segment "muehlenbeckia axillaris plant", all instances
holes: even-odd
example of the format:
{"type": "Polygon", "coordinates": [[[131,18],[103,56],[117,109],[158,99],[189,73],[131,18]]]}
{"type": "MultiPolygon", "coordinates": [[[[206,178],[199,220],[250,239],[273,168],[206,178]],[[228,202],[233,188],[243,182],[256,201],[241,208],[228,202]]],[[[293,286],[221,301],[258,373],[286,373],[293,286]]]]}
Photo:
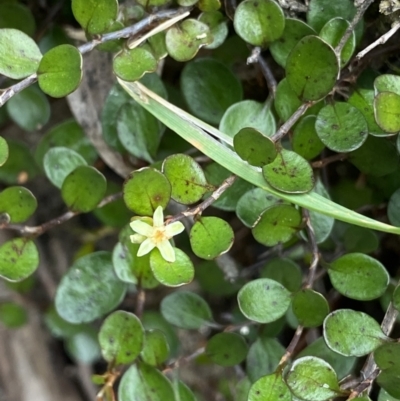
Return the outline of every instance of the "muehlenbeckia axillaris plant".
{"type": "Polygon", "coordinates": [[[162,256],[167,262],[175,262],[175,252],[169,240],[174,236],[180,233],[185,229],[181,222],[174,222],[165,226],[164,221],[163,210],[161,206],[158,206],[154,212],[152,221],[152,225],[140,219],[135,220],[130,223],[131,228],[137,233],[130,236],[131,242],[141,244],[138,250],[137,256],[142,256],[150,252],[155,248],[158,248],[162,256]]]}

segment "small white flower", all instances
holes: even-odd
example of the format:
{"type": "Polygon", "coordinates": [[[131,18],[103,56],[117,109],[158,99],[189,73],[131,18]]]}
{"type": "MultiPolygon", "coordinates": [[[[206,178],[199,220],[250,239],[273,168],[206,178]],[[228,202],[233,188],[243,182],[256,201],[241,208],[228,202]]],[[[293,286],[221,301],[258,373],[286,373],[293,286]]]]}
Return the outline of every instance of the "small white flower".
{"type": "Polygon", "coordinates": [[[139,243],[141,244],[138,250],[137,256],[142,256],[150,252],[155,248],[158,248],[162,256],[167,262],[175,262],[175,252],[169,240],[174,236],[180,233],[185,229],[181,222],[175,222],[168,225],[164,224],[163,210],[161,206],[158,206],[153,215],[153,226],[141,220],[136,220],[130,223],[131,228],[138,234],[131,235],[130,239],[132,243],[139,243]]]}

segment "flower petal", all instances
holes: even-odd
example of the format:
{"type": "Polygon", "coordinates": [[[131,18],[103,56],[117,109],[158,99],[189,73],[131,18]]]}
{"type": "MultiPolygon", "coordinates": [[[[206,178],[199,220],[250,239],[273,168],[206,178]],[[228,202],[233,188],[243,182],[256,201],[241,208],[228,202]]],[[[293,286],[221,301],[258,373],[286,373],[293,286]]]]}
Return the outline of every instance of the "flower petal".
{"type": "Polygon", "coordinates": [[[130,240],[132,243],[139,244],[143,242],[147,237],[143,235],[139,234],[134,234],[130,236],[130,240]]]}
{"type": "Polygon", "coordinates": [[[140,246],[138,250],[137,256],[143,256],[147,254],[152,250],[155,248],[155,244],[151,239],[147,238],[140,246]]]}
{"type": "Polygon", "coordinates": [[[153,227],[146,223],[140,220],[135,220],[130,223],[130,227],[131,227],[133,231],[137,232],[139,234],[149,237],[152,235],[154,230],[153,227]]]}
{"type": "Polygon", "coordinates": [[[157,249],[158,248],[160,252],[162,257],[168,262],[175,262],[175,252],[171,244],[168,240],[164,240],[166,241],[159,242],[157,245],[157,249]]]}
{"type": "Polygon", "coordinates": [[[154,212],[153,217],[153,226],[156,227],[160,227],[164,225],[164,223],[163,208],[160,206],[158,206],[154,212]]]}
{"type": "Polygon", "coordinates": [[[165,233],[169,239],[176,235],[179,234],[184,231],[185,227],[184,226],[181,222],[177,221],[179,222],[174,222],[170,224],[166,225],[165,229],[165,233]]]}

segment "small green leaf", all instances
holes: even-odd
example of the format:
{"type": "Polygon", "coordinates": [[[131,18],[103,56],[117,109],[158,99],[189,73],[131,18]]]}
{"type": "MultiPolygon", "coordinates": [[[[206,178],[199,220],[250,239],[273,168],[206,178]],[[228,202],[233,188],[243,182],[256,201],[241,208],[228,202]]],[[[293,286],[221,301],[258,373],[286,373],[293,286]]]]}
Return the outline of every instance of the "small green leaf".
{"type": "Polygon", "coordinates": [[[250,127],[255,129],[265,136],[271,136],[276,130],[276,124],[274,116],[269,106],[268,105],[251,100],[243,100],[232,105],[227,109],[222,118],[219,126],[219,130],[233,138],[241,129],[250,127]]]}
{"type": "Polygon", "coordinates": [[[57,338],[64,339],[71,337],[84,330],[84,328],[88,326],[85,324],[73,324],[66,321],[59,316],[57,312],[52,305],[45,313],[44,317],[44,321],[47,327],[53,336],[57,338]]]}
{"type": "Polygon", "coordinates": [[[392,397],[386,390],[382,388],[379,393],[378,401],[399,401],[399,398],[392,397]]]}
{"type": "Polygon", "coordinates": [[[19,223],[24,221],[28,219],[35,211],[37,207],[37,201],[33,194],[28,189],[18,186],[13,187],[9,187],[4,190],[0,193],[0,215],[3,213],[7,213],[10,219],[10,223],[19,223]]]}
{"type": "Polygon", "coordinates": [[[46,175],[51,182],[58,188],[62,188],[63,183],[67,176],[74,171],[77,167],[82,166],[86,166],[87,164],[85,160],[81,155],[74,151],[68,148],[62,147],[53,147],[47,151],[44,157],[43,161],[43,165],[46,175]]]}
{"type": "Polygon", "coordinates": [[[400,95],[400,77],[396,75],[392,74],[382,74],[377,77],[374,82],[374,89],[376,94],[378,94],[384,92],[392,92],[398,95],[400,95]]]}
{"type": "Polygon", "coordinates": [[[260,274],[260,278],[268,278],[278,282],[285,286],[290,292],[294,292],[299,290],[301,286],[302,282],[302,274],[300,266],[295,262],[288,258],[281,257],[272,259],[261,269],[260,274]]]}
{"type": "Polygon", "coordinates": [[[33,274],[39,265],[39,254],[36,246],[33,241],[22,238],[16,238],[6,242],[0,246],[0,277],[1,277],[8,281],[14,282],[21,281],[33,274]]]}
{"type": "Polygon", "coordinates": [[[386,390],[388,394],[396,399],[400,398],[400,391],[399,387],[400,375],[398,371],[396,370],[388,369],[386,370],[381,372],[378,377],[377,380],[377,384],[382,388],[386,390]]]}
{"type": "Polygon", "coordinates": [[[165,159],[162,166],[162,171],[169,181],[172,189],[171,198],[178,202],[187,205],[195,203],[200,200],[209,189],[210,186],[208,184],[201,166],[192,158],[184,154],[174,154],[165,159]]]}
{"type": "Polygon", "coordinates": [[[257,130],[253,128],[242,128],[234,137],[234,146],[235,150],[242,159],[246,161],[251,165],[261,167],[270,163],[277,157],[277,150],[273,141],[262,134],[257,130]]]}
{"type": "Polygon", "coordinates": [[[194,19],[189,18],[180,23],[173,26],[167,31],[165,40],[167,49],[170,56],[174,59],[181,62],[190,60],[194,58],[200,48],[204,46],[212,43],[213,39],[209,27],[204,23],[194,19]]]}
{"type": "Polygon", "coordinates": [[[272,187],[280,191],[288,193],[305,193],[311,191],[314,185],[314,177],[312,169],[308,162],[295,152],[284,149],[282,149],[273,162],[263,167],[262,171],[265,179],[272,187]]]}
{"type": "Polygon", "coordinates": [[[291,401],[292,397],[291,393],[288,387],[282,378],[280,374],[275,373],[270,375],[264,376],[259,379],[252,385],[248,394],[248,401],[275,401],[279,399],[281,401],[291,401]]]}
{"type": "Polygon", "coordinates": [[[221,8],[221,4],[220,0],[199,0],[197,4],[197,7],[202,11],[206,12],[211,11],[215,11],[221,8]]]}
{"type": "Polygon", "coordinates": [[[376,121],[380,128],[386,132],[391,133],[396,133],[400,131],[400,114],[399,110],[400,106],[400,95],[390,92],[381,92],[375,97],[374,104],[375,115],[376,121]]]}
{"type": "Polygon", "coordinates": [[[304,289],[296,293],[295,293],[292,299],[292,309],[300,325],[306,327],[316,327],[322,325],[325,318],[329,312],[329,305],[327,301],[322,294],[310,289],[304,289]]]}
{"type": "Polygon", "coordinates": [[[72,11],[76,20],[77,20],[84,30],[93,35],[104,33],[115,20],[116,20],[118,11],[118,4],[117,0],[72,0],[72,11]]]}
{"type": "Polygon", "coordinates": [[[234,232],[228,223],[223,219],[216,217],[202,217],[196,221],[190,232],[190,242],[192,249],[196,256],[208,260],[213,259],[227,252],[232,246],[234,239],[234,232]]]}
{"type": "Polygon", "coordinates": [[[97,338],[97,331],[93,327],[89,326],[84,326],[79,332],[70,337],[66,338],[65,343],[65,348],[69,356],[72,360],[81,362],[88,365],[92,364],[101,358],[101,354],[100,349],[97,338]]]}
{"type": "Polygon", "coordinates": [[[113,66],[114,73],[119,77],[127,81],[135,81],[141,78],[145,73],[154,72],[157,68],[157,61],[152,53],[148,50],[144,48],[136,48],[132,49],[124,50],[114,57],[113,66]]]}
{"type": "Polygon", "coordinates": [[[345,356],[356,356],[360,357],[368,354],[373,351],[386,341],[387,337],[384,335],[380,326],[372,317],[362,312],[358,312],[348,309],[341,309],[333,312],[328,315],[324,322],[324,338],[327,344],[333,351],[345,356]]]}
{"type": "Polygon", "coordinates": [[[343,236],[343,240],[344,246],[347,252],[355,252],[367,254],[373,252],[379,248],[379,240],[377,235],[374,231],[364,228],[355,226],[351,225],[353,226],[348,227],[343,236]]]}
{"type": "Polygon", "coordinates": [[[125,182],[123,190],[123,198],[128,208],[139,215],[152,216],[155,210],[158,206],[162,206],[164,210],[170,200],[171,192],[171,185],[165,176],[160,172],[152,168],[147,167],[134,171],[125,182]]]}
{"type": "Polygon", "coordinates": [[[115,311],[105,319],[100,329],[98,337],[103,357],[107,362],[112,362],[116,365],[128,364],[133,362],[142,351],[144,339],[144,330],[140,321],[134,314],[123,311],[115,311]]]}
{"type": "Polygon", "coordinates": [[[286,288],[276,281],[268,279],[257,279],[246,284],[238,293],[238,301],[241,312],[249,319],[261,323],[269,323],[275,321],[285,314],[290,304],[290,292],[286,290],[286,288]]]}
{"type": "Polygon", "coordinates": [[[297,123],[294,129],[292,140],[292,146],[294,151],[307,160],[311,160],[321,153],[324,148],[324,144],[318,136],[316,129],[316,116],[310,115],[303,118],[297,123]]]}
{"type": "MultiPolygon", "coordinates": [[[[328,43],[334,48],[339,44],[342,37],[348,28],[350,23],[344,19],[339,17],[337,17],[328,21],[322,28],[319,34],[320,37],[328,43]]],[[[343,48],[341,52],[341,67],[347,64],[354,52],[356,45],[356,36],[354,31],[352,31],[350,36],[343,48]]]]}
{"type": "Polygon", "coordinates": [[[214,10],[216,11],[206,11],[200,14],[198,18],[199,20],[209,26],[210,30],[213,40],[210,44],[205,47],[207,49],[214,49],[222,45],[228,35],[228,31],[227,20],[225,16],[221,12],[214,10]]]}
{"type": "Polygon", "coordinates": [[[42,55],[37,45],[34,40],[24,33],[16,29],[4,28],[0,30],[0,74],[13,79],[22,79],[36,72],[40,62],[42,55]]]}
{"type": "Polygon", "coordinates": [[[28,35],[32,37],[36,29],[36,25],[34,17],[32,13],[28,7],[22,4],[16,2],[4,1],[0,5],[0,28],[13,28],[23,32],[28,35]]]}
{"type": "Polygon", "coordinates": [[[76,47],[68,44],[64,44],[53,48],[46,53],[41,60],[37,71],[38,77],[38,83],[43,92],[55,98],[60,98],[68,95],[77,89],[82,79],[82,55],[76,47]]]}
{"type": "Polygon", "coordinates": [[[136,364],[131,366],[123,375],[118,389],[118,400],[123,401],[140,401],[144,400],[149,401],[158,401],[175,400],[172,386],[168,379],[157,369],[142,362],[136,364]]]}
{"type": "Polygon", "coordinates": [[[35,86],[30,86],[12,97],[6,104],[7,111],[10,117],[18,126],[27,131],[34,131],[40,129],[49,121],[50,115],[50,105],[46,96],[35,86]]]}
{"type": "Polygon", "coordinates": [[[286,18],[284,30],[282,36],[277,40],[271,43],[270,48],[269,48],[272,56],[277,63],[282,67],[285,68],[287,59],[288,56],[294,47],[303,37],[316,34],[315,30],[308,25],[304,22],[298,19],[286,18]]]}
{"type": "Polygon", "coordinates": [[[206,348],[206,353],[214,363],[223,366],[233,366],[242,362],[246,357],[248,351],[248,347],[245,340],[241,335],[234,333],[220,333],[213,336],[208,342],[206,348]]]}
{"type": "Polygon", "coordinates": [[[126,290],[126,284],[120,281],[115,275],[111,261],[111,253],[100,251],[82,257],[75,261],[75,262],[63,277],[57,289],[55,304],[58,314],[64,319],[72,323],[81,323],[93,321],[115,308],[121,301],[125,294],[126,290]]]}
{"type": "Polygon", "coordinates": [[[337,152],[350,152],[360,147],[366,141],[368,134],[368,128],[367,123],[362,113],[356,107],[344,102],[335,102],[334,104],[328,105],[322,108],[318,114],[315,124],[316,131],[320,139],[328,148],[337,152]]]}
{"type": "Polygon", "coordinates": [[[309,101],[322,99],[334,88],[339,71],[338,60],[333,48],[319,37],[310,35],[305,37],[299,41],[288,56],[286,66],[286,74],[288,82],[298,97],[303,101],[309,101]]]}
{"type": "Polygon", "coordinates": [[[400,343],[386,343],[377,348],[374,352],[374,359],[376,363],[381,370],[389,370],[393,373],[400,375],[400,343]]]}
{"type": "Polygon", "coordinates": [[[153,366],[159,366],[166,361],[169,355],[169,346],[165,334],[161,330],[155,329],[150,330],[146,330],[145,335],[144,346],[141,352],[141,357],[146,364],[153,366]]]}
{"type": "Polygon", "coordinates": [[[170,287],[178,287],[190,283],[194,277],[194,266],[187,254],[178,248],[174,248],[175,256],[176,258],[174,262],[168,262],[162,257],[160,251],[156,248],[150,253],[150,264],[154,277],[161,283],[170,287]]]}
{"type": "Polygon", "coordinates": [[[9,148],[7,142],[4,138],[0,136],[0,167],[7,161],[9,154],[9,148]]]}
{"type": "Polygon", "coordinates": [[[103,174],[93,167],[87,166],[79,166],[67,176],[63,182],[61,190],[61,194],[64,201],[71,210],[87,213],[95,209],[98,204],[104,197],[106,190],[107,183],[103,174]]]}
{"type": "Polygon", "coordinates": [[[389,275],[384,266],[377,260],[367,255],[359,253],[349,253],[337,259],[329,265],[328,272],[332,284],[338,292],[350,298],[363,301],[375,299],[383,295],[389,283],[389,275]]]}
{"type": "Polygon", "coordinates": [[[244,0],[237,8],[234,15],[234,27],[237,34],[244,40],[254,46],[267,47],[269,43],[273,42],[281,37],[284,31],[285,23],[285,19],[284,14],[281,8],[275,1],[269,0],[244,0]]]}
{"type": "Polygon", "coordinates": [[[255,239],[260,243],[266,246],[274,246],[280,243],[287,242],[300,228],[302,220],[301,213],[293,206],[280,204],[271,206],[264,211],[252,230],[252,233],[255,239]]]}
{"type": "Polygon", "coordinates": [[[277,339],[268,337],[265,335],[260,335],[250,347],[246,360],[246,369],[249,379],[254,382],[262,377],[262,376],[272,374],[276,369],[282,357],[285,353],[285,349],[277,339]]]}
{"type": "Polygon", "coordinates": [[[325,401],[343,394],[343,393],[340,389],[336,373],[330,365],[322,359],[310,356],[306,356],[298,359],[293,363],[286,377],[286,382],[291,391],[295,396],[308,401],[325,401]]]}
{"type": "Polygon", "coordinates": [[[178,292],[174,292],[164,297],[161,303],[161,312],[164,318],[170,323],[178,327],[185,329],[193,329],[197,330],[203,326],[206,326],[208,322],[212,321],[212,314],[209,306],[205,300],[195,293],[186,291],[180,291],[178,292]]]}
{"type": "Polygon", "coordinates": [[[27,323],[28,319],[28,315],[25,309],[21,306],[15,303],[11,302],[0,302],[0,322],[6,326],[6,327],[11,329],[20,327],[27,323]]]}
{"type": "Polygon", "coordinates": [[[190,110],[201,119],[212,124],[218,124],[228,107],[242,99],[242,88],[240,82],[234,75],[229,68],[220,62],[212,59],[205,58],[201,58],[187,64],[183,70],[181,76],[181,87],[183,96],[190,110]]]}
{"type": "MultiPolygon", "coordinates": [[[[158,61],[168,56],[168,52],[166,46],[165,39],[166,35],[165,31],[162,31],[148,38],[147,43],[148,44],[151,51],[154,56],[158,61]]],[[[158,74],[153,74],[156,75],[158,74]]]]}

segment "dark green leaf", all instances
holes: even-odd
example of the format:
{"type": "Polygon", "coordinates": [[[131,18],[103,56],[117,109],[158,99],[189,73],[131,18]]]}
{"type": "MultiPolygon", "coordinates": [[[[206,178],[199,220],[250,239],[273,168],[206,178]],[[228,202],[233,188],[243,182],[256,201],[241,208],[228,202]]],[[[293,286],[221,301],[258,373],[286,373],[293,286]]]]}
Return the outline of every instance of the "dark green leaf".
{"type": "Polygon", "coordinates": [[[248,347],[245,340],[241,335],[234,333],[220,333],[213,336],[208,342],[206,348],[206,353],[214,363],[223,366],[233,366],[242,362],[246,357],[248,351],[248,347]]]}
{"type": "Polygon", "coordinates": [[[16,2],[6,1],[0,4],[0,28],[13,28],[23,32],[28,35],[32,37],[35,31],[36,27],[35,19],[31,12],[29,8],[22,4],[16,2]]]}
{"type": "Polygon", "coordinates": [[[306,327],[316,327],[322,325],[325,318],[329,312],[329,305],[327,301],[323,295],[313,290],[309,289],[303,289],[293,295],[292,302],[292,309],[300,325],[306,327]]]}
{"type": "MultiPolygon", "coordinates": [[[[0,322],[8,328],[17,328],[23,326],[28,320],[28,315],[25,309],[21,306],[15,303],[11,302],[0,302],[0,322]]],[[[1,7],[0,10],[1,12],[1,7]]]]}
{"type": "Polygon", "coordinates": [[[210,44],[205,47],[208,49],[214,49],[220,46],[225,40],[228,34],[228,29],[226,17],[221,12],[214,10],[216,11],[206,11],[201,14],[198,18],[199,20],[209,26],[210,30],[213,40],[210,44]]]}
{"type": "Polygon", "coordinates": [[[374,351],[374,359],[376,363],[381,370],[387,370],[389,369],[391,373],[395,373],[400,376],[400,343],[386,343],[381,346],[374,351]]]}
{"type": "Polygon", "coordinates": [[[343,238],[345,248],[347,252],[357,252],[366,254],[373,252],[378,249],[379,245],[379,240],[377,234],[373,231],[365,228],[354,226],[350,226],[345,232],[343,238]]]}
{"type": "Polygon", "coordinates": [[[0,167],[7,161],[9,154],[9,150],[7,142],[4,138],[0,136],[0,167]]]}
{"type": "Polygon", "coordinates": [[[159,366],[168,359],[169,351],[169,347],[166,336],[161,330],[155,329],[150,330],[146,330],[145,335],[144,346],[141,352],[141,357],[144,362],[152,366],[159,366]]]}
{"type": "Polygon", "coordinates": [[[300,266],[289,258],[280,257],[272,259],[261,269],[260,273],[260,277],[264,278],[268,278],[276,281],[280,283],[286,287],[290,292],[294,292],[299,290],[302,282],[302,274],[300,266]]]}
{"type": "Polygon", "coordinates": [[[248,401],[275,401],[279,399],[281,401],[291,401],[292,397],[291,393],[288,387],[282,378],[280,374],[272,374],[270,375],[264,376],[259,379],[252,385],[248,394],[248,401]]]}

